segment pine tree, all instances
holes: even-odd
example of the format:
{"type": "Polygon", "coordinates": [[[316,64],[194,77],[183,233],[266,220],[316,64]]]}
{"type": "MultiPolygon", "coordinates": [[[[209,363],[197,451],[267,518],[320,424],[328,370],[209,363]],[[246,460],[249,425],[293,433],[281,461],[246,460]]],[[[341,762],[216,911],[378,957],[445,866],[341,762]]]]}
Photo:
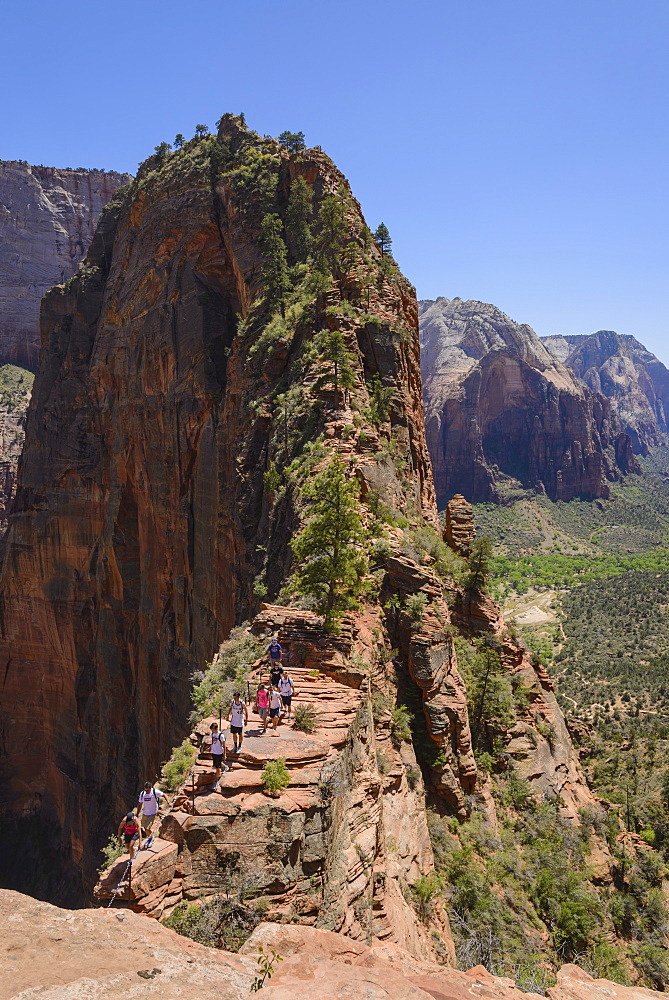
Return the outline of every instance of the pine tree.
{"type": "Polygon", "coordinates": [[[195,127],[195,135],[200,138],[208,135],[209,131],[208,126],[201,124],[197,124],[195,127]]]}
{"type": "Polygon", "coordinates": [[[286,214],[286,226],[289,245],[294,258],[298,262],[306,262],[311,250],[313,240],[310,225],[312,214],[312,191],[303,177],[299,176],[292,182],[286,214]]]}
{"type": "Polygon", "coordinates": [[[390,406],[393,394],[393,390],[383,385],[379,376],[374,374],[369,387],[370,407],[372,422],[378,426],[388,420],[390,410],[390,406]]]}
{"type": "Polygon", "coordinates": [[[361,580],[369,567],[365,550],[366,535],[359,513],[359,486],[355,479],[347,480],[342,462],[335,457],[323,471],[302,489],[302,497],[310,503],[310,517],[290,544],[299,567],[293,580],[301,594],[314,598],[317,610],[325,614],[326,622],[331,623],[337,613],[354,605],[354,598],[359,592],[361,580]]]}
{"type": "Polygon", "coordinates": [[[281,218],[275,213],[269,213],[263,217],[261,225],[264,260],[262,274],[266,289],[267,302],[271,309],[280,306],[283,314],[284,297],[289,287],[286,244],[283,239],[281,218]]]}
{"type": "Polygon", "coordinates": [[[466,582],[467,589],[481,591],[485,589],[489,574],[489,562],[492,555],[492,541],[487,537],[482,537],[473,542],[471,554],[469,560],[469,575],[466,582]]]}
{"type": "Polygon", "coordinates": [[[339,402],[339,390],[343,389],[345,402],[347,393],[355,384],[355,356],[347,347],[343,334],[337,330],[333,331],[327,330],[321,333],[317,340],[317,346],[321,349],[322,357],[326,364],[326,372],[315,380],[313,388],[316,392],[326,386],[332,386],[335,393],[335,407],[339,402]]]}
{"type": "Polygon", "coordinates": [[[330,195],[323,199],[318,216],[318,233],[315,240],[315,255],[319,268],[336,276],[341,250],[347,236],[344,201],[341,197],[330,195]]]}
{"type": "Polygon", "coordinates": [[[292,133],[288,131],[283,131],[278,137],[279,141],[292,153],[302,152],[306,148],[304,132],[292,133]]]}
{"type": "Polygon", "coordinates": [[[176,150],[181,149],[185,142],[184,134],[178,133],[175,137],[173,145],[176,150]]]}
{"type": "Polygon", "coordinates": [[[392,245],[392,240],[389,231],[383,222],[381,222],[374,233],[374,239],[384,256],[389,253],[392,245]]]}
{"type": "Polygon", "coordinates": [[[165,159],[168,153],[172,148],[170,144],[166,142],[162,142],[155,147],[155,152],[161,162],[165,159]]]}

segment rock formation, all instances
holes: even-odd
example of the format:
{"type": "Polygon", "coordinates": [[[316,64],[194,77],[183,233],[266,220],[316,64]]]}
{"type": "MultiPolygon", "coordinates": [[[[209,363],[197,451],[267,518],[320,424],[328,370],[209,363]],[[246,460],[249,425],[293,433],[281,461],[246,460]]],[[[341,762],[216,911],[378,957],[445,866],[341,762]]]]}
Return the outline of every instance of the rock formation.
{"type": "Polygon", "coordinates": [[[568,368],[557,361],[528,326],[516,324],[491,304],[442,298],[419,303],[422,353],[421,358],[427,441],[432,461],[439,507],[443,507],[457,491],[473,502],[499,499],[518,486],[539,490],[554,499],[568,500],[576,496],[595,497],[608,496],[607,479],[616,479],[622,472],[639,471],[628,440],[607,399],[585,387],[568,368]]]}
{"type": "MultiPolygon", "coordinates": [[[[325,930],[268,923],[259,925],[238,955],[205,947],[178,935],[146,917],[126,911],[92,910],[67,911],[10,891],[0,890],[0,914],[4,930],[0,951],[4,973],[0,988],[0,1000],[21,996],[22,1000],[104,1000],[132,1000],[154,996],[166,1000],[176,1000],[195,995],[206,1000],[235,1000],[247,994],[258,973],[257,959],[260,946],[271,956],[276,951],[284,960],[273,964],[273,975],[264,983],[262,996],[268,1000],[292,1000],[297,996],[309,1000],[369,1000],[370,996],[393,1000],[469,1000],[473,997],[485,997],[489,1000],[539,1000],[539,994],[517,991],[512,980],[492,975],[480,966],[463,973],[417,959],[405,950],[386,943],[365,944],[325,930]]],[[[596,980],[577,967],[569,964],[558,973],[557,984],[546,992],[550,1000],[589,1000],[603,996],[611,1000],[650,1000],[665,995],[637,987],[627,988],[605,980],[596,980]]]]}
{"type": "MultiPolygon", "coordinates": [[[[154,856],[136,867],[131,886],[123,886],[117,865],[100,880],[97,894],[163,917],[180,902],[216,894],[229,870],[262,870],[256,887],[280,918],[341,930],[360,943],[376,938],[403,945],[421,958],[454,955],[446,917],[439,909],[422,926],[414,916],[412,887],[433,869],[422,795],[423,781],[441,812],[464,822],[477,802],[493,824],[495,806],[474,757],[467,696],[455,640],[477,635],[494,644],[506,675],[522,675],[524,699],[505,738],[505,768],[515,770],[571,824],[591,801],[547,676],[513,640],[493,602],[455,579],[465,564],[442,542],[423,424],[416,299],[412,288],[375,245],[343,177],[320,150],[293,152],[224,115],[217,136],[197,137],[178,151],[148,159],[128,191],[107,206],[80,273],[45,297],[42,312],[43,345],[0,573],[0,744],[0,882],[53,899],[84,901],[102,843],[187,731],[192,674],[203,669],[235,624],[251,620],[249,636],[278,632],[306,696],[316,702],[320,717],[314,734],[275,737],[250,735],[242,757],[215,790],[207,759],[195,764],[162,822],[154,856]],[[355,604],[341,619],[338,635],[325,634],[323,619],[305,609],[293,575],[291,540],[311,515],[307,482],[340,462],[360,499],[356,508],[373,558],[355,604]],[[292,782],[276,799],[261,792],[260,762],[285,757],[292,782]],[[419,761],[393,710],[398,702],[414,715],[419,761]]],[[[516,346],[529,360],[509,356],[529,383],[551,369],[544,422],[567,406],[572,376],[550,362],[539,372],[531,338],[523,335],[516,346]]],[[[575,447],[553,469],[556,484],[603,466],[605,453],[575,447]]],[[[452,511],[451,538],[463,551],[471,534],[464,506],[452,511]]]]}
{"type": "Polygon", "coordinates": [[[574,372],[577,377],[594,391],[608,397],[625,431],[631,438],[635,454],[647,454],[650,448],[667,445],[669,426],[669,370],[633,336],[618,334],[612,331],[600,331],[590,336],[548,337],[542,339],[548,350],[574,372]]]}
{"type": "Polygon", "coordinates": [[[396,269],[362,285],[378,269],[379,251],[364,238],[363,219],[343,177],[320,151],[293,157],[274,140],[263,140],[227,115],[217,138],[196,139],[164,161],[149,159],[126,194],[106,208],[80,274],[47,295],[42,306],[43,347],[28,422],[17,497],[4,545],[0,594],[2,613],[2,679],[0,813],[7,844],[0,863],[2,882],[52,898],[81,900],[83,871],[96,867],[96,850],[147,774],[154,775],[184,730],[192,671],[203,666],[234,623],[256,607],[254,577],[274,594],[283,586],[291,559],[288,542],[300,516],[295,479],[276,497],[262,476],[276,462],[306,462],[318,434],[345,458],[355,453],[362,490],[437,525],[429,460],[424,440],[415,295],[396,269]],[[312,222],[332,278],[306,275],[285,314],[267,325],[261,221],[268,205],[284,213],[291,183],[304,177],[315,208],[344,206],[334,236],[312,222]],[[341,330],[355,365],[355,412],[327,389],[308,392],[317,375],[314,333],[327,328],[341,330]],[[383,420],[362,432],[360,414],[369,405],[368,380],[377,375],[390,397],[383,420]]]}
{"type": "Polygon", "coordinates": [[[472,505],[460,494],[456,494],[448,503],[446,509],[446,522],[444,532],[444,540],[458,554],[465,557],[469,556],[475,534],[475,530],[472,505]]]}
{"type": "Polygon", "coordinates": [[[93,237],[101,211],[119,188],[131,180],[130,175],[99,170],[63,169],[30,165],[23,161],[0,161],[0,364],[11,362],[35,370],[40,350],[39,315],[41,297],[52,287],[70,278],[85,255],[93,237]]]}

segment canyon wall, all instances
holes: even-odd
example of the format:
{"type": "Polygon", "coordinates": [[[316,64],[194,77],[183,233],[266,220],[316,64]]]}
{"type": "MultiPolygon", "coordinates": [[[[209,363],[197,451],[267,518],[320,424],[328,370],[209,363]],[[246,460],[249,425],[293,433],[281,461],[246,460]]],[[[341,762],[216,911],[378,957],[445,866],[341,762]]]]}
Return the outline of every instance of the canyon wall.
{"type": "Polygon", "coordinates": [[[35,370],[38,362],[40,344],[39,313],[41,297],[53,286],[70,278],[85,255],[93,237],[101,211],[120,187],[130,182],[131,175],[109,171],[32,166],[23,161],[0,161],[0,364],[10,362],[35,370]]]}
{"type": "Polygon", "coordinates": [[[495,307],[484,303],[443,298],[419,303],[421,335],[421,361],[427,440],[434,470],[435,484],[440,509],[457,492],[473,502],[501,499],[518,488],[545,492],[551,499],[568,500],[576,496],[607,497],[607,480],[616,479],[621,473],[638,470],[630,442],[608,400],[587,387],[550,353],[529,326],[516,324],[495,307]]]}
{"type": "Polygon", "coordinates": [[[363,278],[379,267],[380,253],[365,234],[359,207],[333,163],[319,151],[292,157],[276,141],[261,139],[227,115],[218,136],[194,140],[178,153],[147,161],[127,193],[107,206],[79,275],[48,293],[42,305],[42,349],[20,467],[17,497],[4,543],[0,587],[2,685],[0,802],[3,836],[0,881],[43,897],[82,900],[82,872],[97,866],[96,850],[147,775],[154,776],[182,732],[189,709],[190,674],[208,660],[232,625],[258,606],[252,582],[260,575],[271,595],[282,587],[291,558],[288,542],[299,520],[299,490],[290,482],[277,500],[263,477],[275,460],[299,460],[316,439],[333,440],[360,459],[362,488],[437,524],[422,415],[415,294],[396,269],[363,288],[363,278]],[[338,212],[336,233],[314,223],[331,278],[302,271],[301,297],[271,321],[264,304],[262,220],[269,206],[286,214],[289,190],[297,177],[304,178],[315,206],[338,212]],[[363,434],[332,391],[304,389],[317,381],[312,340],[317,330],[341,330],[354,360],[359,410],[369,405],[368,381],[377,375],[389,396],[384,420],[385,448],[377,430],[363,434]]]}
{"type": "Polygon", "coordinates": [[[541,338],[547,349],[573,371],[575,375],[591,389],[609,399],[625,431],[631,438],[635,454],[648,454],[650,447],[667,446],[669,426],[669,370],[632,335],[620,335],[612,331],[600,331],[590,336],[551,337],[541,338]]]}

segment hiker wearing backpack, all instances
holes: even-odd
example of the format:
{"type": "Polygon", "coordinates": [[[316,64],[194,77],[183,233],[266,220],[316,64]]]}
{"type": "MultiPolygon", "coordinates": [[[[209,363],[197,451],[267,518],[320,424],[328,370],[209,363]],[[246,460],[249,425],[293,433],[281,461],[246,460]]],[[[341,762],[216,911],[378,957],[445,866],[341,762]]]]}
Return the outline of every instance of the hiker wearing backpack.
{"type": "Polygon", "coordinates": [[[262,734],[266,732],[268,722],[269,708],[269,693],[264,683],[260,682],[256,693],[255,706],[255,711],[260,717],[263,723],[262,734]]]}
{"type": "Polygon", "coordinates": [[[277,728],[282,704],[281,695],[278,686],[272,686],[270,690],[270,701],[269,716],[272,723],[272,735],[278,736],[277,728]]]}
{"type": "Polygon", "coordinates": [[[246,705],[241,699],[240,692],[234,692],[233,699],[228,713],[227,720],[231,723],[230,728],[233,740],[233,746],[232,753],[238,753],[241,749],[243,738],[243,726],[248,723],[248,710],[246,705]]]}
{"type": "Polygon", "coordinates": [[[129,854],[131,862],[134,858],[135,852],[141,850],[141,828],[137,818],[133,812],[129,812],[123,819],[120,824],[118,830],[118,836],[121,843],[129,854]]]}
{"type": "Polygon", "coordinates": [[[291,717],[292,705],[292,699],[295,692],[294,682],[286,670],[279,681],[278,688],[281,695],[283,709],[283,713],[289,721],[291,717]]]}
{"type": "Polygon", "coordinates": [[[145,782],[143,791],[140,794],[138,802],[138,817],[141,817],[142,832],[147,836],[146,846],[149,846],[153,839],[151,832],[153,824],[156,818],[163,796],[162,791],[153,787],[151,782],[145,782]]]}
{"type": "Polygon", "coordinates": [[[216,770],[215,781],[213,788],[216,789],[222,772],[229,770],[229,766],[225,763],[227,755],[226,748],[226,743],[224,735],[218,728],[218,724],[214,722],[210,727],[210,750],[214,766],[216,770]]]}
{"type": "Polygon", "coordinates": [[[281,662],[282,656],[282,648],[278,641],[275,637],[267,647],[268,658],[268,662],[270,673],[270,686],[277,685],[283,670],[281,662]]]}

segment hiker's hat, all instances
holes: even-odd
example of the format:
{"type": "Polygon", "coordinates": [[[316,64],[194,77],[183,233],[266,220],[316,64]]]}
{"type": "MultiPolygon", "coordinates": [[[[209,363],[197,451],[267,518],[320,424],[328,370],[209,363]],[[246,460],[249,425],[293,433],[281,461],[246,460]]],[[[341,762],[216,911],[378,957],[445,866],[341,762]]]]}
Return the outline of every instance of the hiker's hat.
{"type": "Polygon", "coordinates": [[[134,819],[134,814],[133,812],[129,812],[126,817],[126,820],[130,821],[130,820],[134,819]]]}

